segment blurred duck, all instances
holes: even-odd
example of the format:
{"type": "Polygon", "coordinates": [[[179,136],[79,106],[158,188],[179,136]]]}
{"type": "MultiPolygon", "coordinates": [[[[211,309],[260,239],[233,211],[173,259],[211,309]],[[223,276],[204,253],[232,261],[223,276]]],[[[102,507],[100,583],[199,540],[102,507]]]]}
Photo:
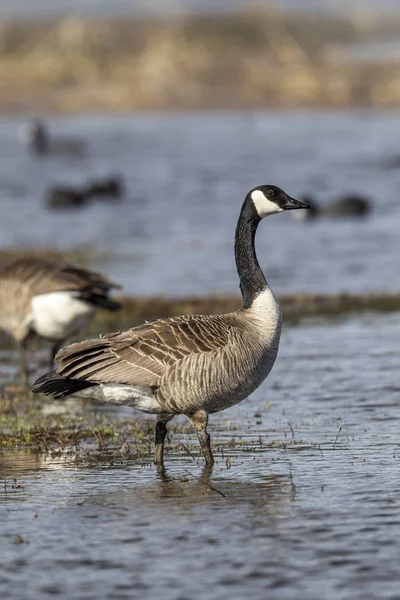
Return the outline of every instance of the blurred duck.
{"type": "Polygon", "coordinates": [[[27,344],[30,337],[35,335],[51,342],[51,366],[55,355],[67,337],[74,335],[89,324],[98,308],[114,311],[120,308],[120,304],[110,297],[110,290],[122,287],[101,274],[61,261],[30,257],[24,257],[13,262],[0,270],[0,328],[13,337],[20,347],[20,358],[21,378],[26,381],[27,377],[27,344]]]}
{"type": "Polygon", "coordinates": [[[103,197],[107,198],[112,197],[118,198],[122,196],[124,192],[124,185],[122,180],[120,176],[111,176],[106,178],[98,179],[94,179],[89,182],[86,188],[86,192],[88,196],[103,197]]]}
{"type": "Polygon", "coordinates": [[[78,208],[84,205],[88,198],[86,190],[67,186],[52,187],[47,191],[46,200],[46,204],[48,208],[59,210],[60,209],[78,208]]]}
{"type": "Polygon", "coordinates": [[[46,204],[48,208],[59,210],[58,209],[80,208],[88,201],[94,199],[116,199],[121,197],[124,191],[124,187],[121,177],[113,176],[108,178],[96,179],[91,180],[85,187],[79,188],[68,186],[56,186],[49,189],[46,196],[46,204]]]}
{"type": "Polygon", "coordinates": [[[303,196],[302,200],[311,204],[311,209],[307,210],[298,210],[293,213],[294,218],[301,220],[314,220],[318,218],[330,218],[334,219],[357,218],[363,218],[371,212],[371,202],[362,196],[356,195],[346,195],[326,204],[320,204],[309,196],[303,196]]]}
{"type": "Polygon", "coordinates": [[[39,156],[62,155],[73,157],[79,157],[83,155],[85,151],[85,145],[83,141],[79,139],[69,138],[59,138],[53,139],[51,138],[47,127],[43,120],[36,118],[22,126],[20,132],[20,138],[28,147],[32,153],[39,156]]]}

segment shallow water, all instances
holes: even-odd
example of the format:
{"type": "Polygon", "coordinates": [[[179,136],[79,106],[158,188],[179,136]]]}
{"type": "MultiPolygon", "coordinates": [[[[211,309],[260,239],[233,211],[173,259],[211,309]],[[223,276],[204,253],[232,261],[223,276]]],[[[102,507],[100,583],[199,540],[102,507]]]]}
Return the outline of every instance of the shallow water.
{"type": "Polygon", "coordinates": [[[387,316],[367,315],[347,321],[310,323],[284,331],[279,359],[267,382],[248,401],[211,419],[211,431],[218,461],[209,480],[200,463],[183,454],[167,455],[165,476],[149,464],[125,463],[112,467],[78,467],[72,462],[42,458],[20,452],[0,456],[0,515],[2,568],[0,574],[0,596],[9,599],[60,597],[86,599],[151,597],[156,600],[250,598],[303,599],[378,599],[399,597],[399,538],[400,530],[399,429],[400,313],[387,316]],[[228,470],[225,457],[229,456],[232,466],[228,470]],[[226,445],[233,438],[238,442],[233,446],[226,445]],[[4,477],[9,483],[5,492],[4,477]]]}
{"type": "Polygon", "coordinates": [[[261,183],[277,183],[295,197],[309,192],[323,202],[347,192],[358,192],[372,199],[374,211],[369,219],[358,221],[322,221],[310,223],[294,221],[289,214],[277,215],[261,224],[256,243],[260,261],[275,292],[331,292],[398,289],[398,257],[400,253],[399,218],[400,168],[391,166],[399,156],[400,119],[398,113],[352,112],[247,113],[137,114],[130,116],[88,116],[50,119],[49,126],[54,136],[83,136],[88,145],[86,157],[77,159],[61,157],[39,158],[31,157],[16,137],[22,118],[0,119],[0,246],[55,246],[61,248],[88,246],[108,255],[107,259],[95,264],[123,283],[127,293],[180,295],[239,291],[233,256],[233,237],[235,224],[244,195],[252,187],[261,183]],[[81,210],[51,213],[44,205],[45,190],[56,183],[83,184],[88,178],[119,171],[126,181],[127,195],[121,202],[94,202],[81,210]]]}

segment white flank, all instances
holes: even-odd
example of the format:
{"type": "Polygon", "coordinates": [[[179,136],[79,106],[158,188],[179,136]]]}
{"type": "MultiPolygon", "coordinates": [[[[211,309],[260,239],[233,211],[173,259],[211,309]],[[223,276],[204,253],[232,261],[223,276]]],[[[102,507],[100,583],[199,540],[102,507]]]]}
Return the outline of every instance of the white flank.
{"type": "Polygon", "coordinates": [[[165,412],[156,400],[150,387],[142,386],[136,386],[114,383],[102,384],[84,389],[71,395],[78,398],[95,400],[104,403],[109,403],[130,406],[146,413],[155,414],[165,412]]]}
{"type": "Polygon", "coordinates": [[[66,291],[59,291],[35,296],[32,300],[32,305],[31,326],[40,336],[55,340],[61,340],[78,331],[82,328],[88,325],[95,312],[95,308],[88,303],[76,297],[76,292],[66,291]]]}
{"type": "Polygon", "coordinates": [[[256,210],[260,218],[263,218],[269,215],[277,213],[284,211],[280,206],[271,200],[268,199],[264,193],[260,190],[254,190],[251,195],[252,200],[256,210]]]}

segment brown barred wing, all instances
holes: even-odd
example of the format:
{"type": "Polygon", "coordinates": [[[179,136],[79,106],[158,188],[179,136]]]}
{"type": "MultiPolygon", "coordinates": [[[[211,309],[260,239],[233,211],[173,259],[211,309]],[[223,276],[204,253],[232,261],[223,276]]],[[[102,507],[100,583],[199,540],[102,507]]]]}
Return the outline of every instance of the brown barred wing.
{"type": "Polygon", "coordinates": [[[158,386],[160,380],[172,364],[178,363],[188,356],[195,354],[208,352],[227,343],[229,335],[227,327],[218,322],[221,317],[215,316],[206,317],[200,316],[162,319],[122,332],[104,335],[102,338],[73,344],[61,350],[56,356],[57,372],[66,377],[82,379],[103,383],[116,382],[141,386],[158,386]]]}

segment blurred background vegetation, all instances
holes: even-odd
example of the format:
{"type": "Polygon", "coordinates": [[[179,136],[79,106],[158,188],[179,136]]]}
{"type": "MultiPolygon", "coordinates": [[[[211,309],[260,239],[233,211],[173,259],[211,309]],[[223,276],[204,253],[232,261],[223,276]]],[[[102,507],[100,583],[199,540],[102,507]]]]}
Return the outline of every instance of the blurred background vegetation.
{"type": "Polygon", "coordinates": [[[238,6],[233,12],[169,13],[162,2],[152,14],[128,11],[127,15],[104,15],[94,12],[90,16],[67,10],[58,15],[44,11],[31,17],[28,9],[17,18],[4,16],[0,24],[0,110],[24,111],[43,110],[67,112],[95,110],[106,111],[124,111],[132,109],[183,109],[318,106],[345,107],[351,105],[400,106],[400,48],[397,42],[400,31],[400,14],[368,9],[368,5],[348,2],[347,11],[323,12],[312,10],[279,10],[270,3],[238,6]]]}

